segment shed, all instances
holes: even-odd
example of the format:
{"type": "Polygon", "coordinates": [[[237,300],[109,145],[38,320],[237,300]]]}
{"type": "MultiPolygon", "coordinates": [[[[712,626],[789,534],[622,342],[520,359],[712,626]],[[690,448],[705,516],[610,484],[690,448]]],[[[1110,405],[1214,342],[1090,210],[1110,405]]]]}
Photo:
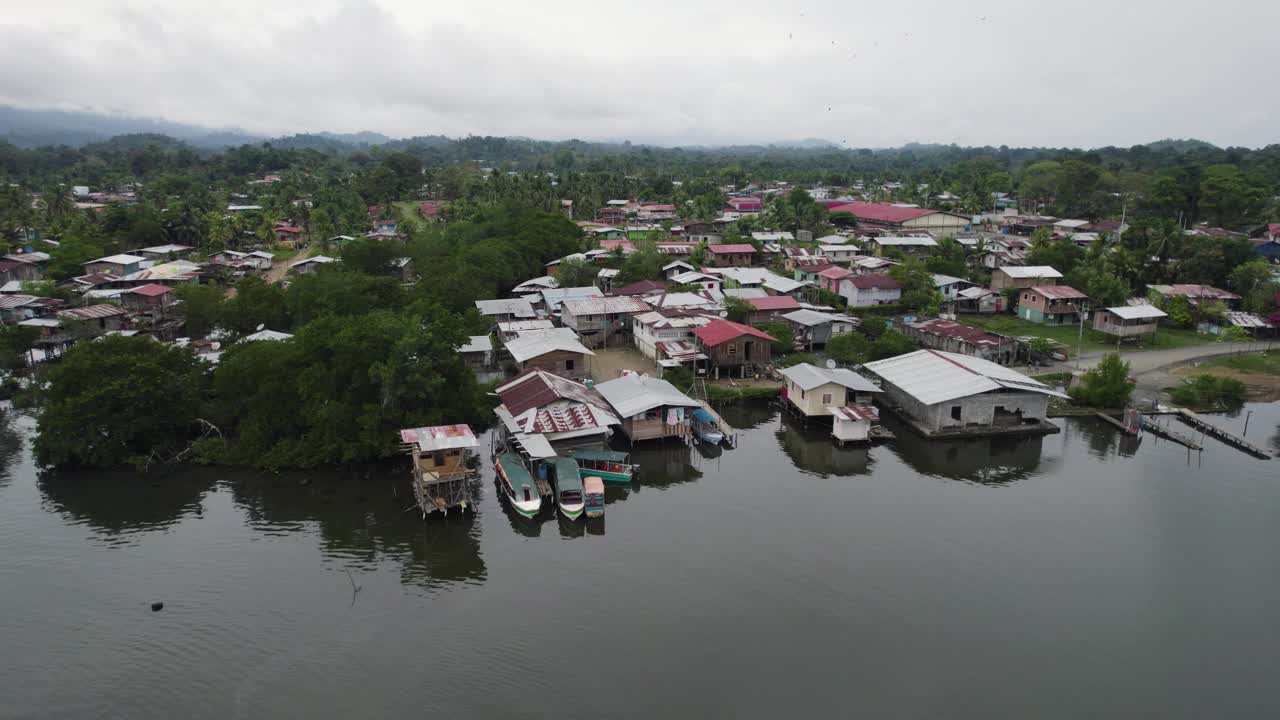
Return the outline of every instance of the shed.
{"type": "Polygon", "coordinates": [[[791,406],[807,417],[823,417],[832,415],[832,409],[852,404],[865,404],[871,402],[873,395],[882,392],[879,387],[854,371],[843,368],[827,369],[804,362],[781,370],[786,382],[783,389],[783,396],[791,406]]]}
{"type": "Polygon", "coordinates": [[[700,407],[700,403],[682,393],[666,380],[637,374],[630,374],[598,385],[596,389],[622,419],[622,430],[631,441],[669,437],[683,437],[689,433],[688,413],[690,409],[700,407]]]}

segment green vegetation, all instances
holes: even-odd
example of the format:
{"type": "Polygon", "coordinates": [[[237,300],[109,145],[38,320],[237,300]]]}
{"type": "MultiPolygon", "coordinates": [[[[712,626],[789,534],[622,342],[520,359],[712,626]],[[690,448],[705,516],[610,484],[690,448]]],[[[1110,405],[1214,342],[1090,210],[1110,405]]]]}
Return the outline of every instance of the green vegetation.
{"type": "Polygon", "coordinates": [[[819,360],[816,355],[809,353],[793,353],[783,357],[778,364],[784,367],[791,367],[798,364],[807,363],[813,365],[819,365],[819,360]]]}
{"type": "Polygon", "coordinates": [[[1176,404],[1196,408],[1239,405],[1246,399],[1246,385],[1238,379],[1204,374],[1199,374],[1186,379],[1184,383],[1169,390],[1171,398],[1176,404]]]}
{"type": "Polygon", "coordinates": [[[707,390],[708,400],[716,402],[732,402],[755,399],[777,397],[780,392],[780,386],[731,386],[720,384],[707,384],[707,390]]]}
{"type": "MultiPolygon", "coordinates": [[[[981,327],[995,333],[1018,337],[1028,336],[1044,338],[1058,343],[1056,349],[1070,356],[1075,355],[1079,329],[1077,325],[1045,325],[1006,315],[987,316],[965,316],[961,322],[981,327]]],[[[1123,345],[1125,351],[1175,348],[1214,342],[1214,337],[1189,330],[1161,327],[1152,337],[1144,339],[1141,345],[1123,345]]],[[[1109,336],[1086,327],[1084,331],[1083,347],[1084,351],[1115,349],[1115,339],[1109,336]]]]}
{"type": "Polygon", "coordinates": [[[1046,373],[1029,376],[1033,379],[1051,386],[1065,386],[1071,380],[1072,372],[1057,372],[1055,373],[1046,373]]]}
{"type": "Polygon", "coordinates": [[[1075,403],[1092,407],[1111,408],[1120,408],[1128,404],[1135,384],[1129,379],[1129,364],[1123,361],[1118,354],[1108,353],[1102,360],[1099,365],[1085,372],[1078,385],[1070,389],[1069,393],[1075,403]]]}
{"type": "Polygon", "coordinates": [[[1199,363],[1198,367],[1202,369],[1223,368],[1245,373],[1280,375],[1280,351],[1270,351],[1262,353],[1250,353],[1209,359],[1199,363]]]}
{"type": "Polygon", "coordinates": [[[794,334],[789,323],[781,321],[757,324],[755,327],[774,338],[775,342],[771,343],[772,351],[775,355],[792,353],[794,345],[794,334]]]}

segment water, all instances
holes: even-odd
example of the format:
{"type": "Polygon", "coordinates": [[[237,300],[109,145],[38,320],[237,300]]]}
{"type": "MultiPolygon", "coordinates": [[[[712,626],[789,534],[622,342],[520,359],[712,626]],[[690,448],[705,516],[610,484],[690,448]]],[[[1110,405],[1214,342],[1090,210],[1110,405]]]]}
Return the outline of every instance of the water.
{"type": "MultiPolygon", "coordinates": [[[[477,517],[425,523],[407,508],[406,467],[353,476],[189,469],[155,480],[105,474],[36,477],[27,449],[31,423],[18,417],[0,430],[0,718],[504,717],[521,718],[782,717],[1268,717],[1280,713],[1280,649],[1275,600],[1280,596],[1280,461],[1259,461],[1209,439],[1202,457],[1150,436],[1133,443],[1096,421],[1063,421],[1064,433],[1040,439],[927,443],[903,431],[895,445],[836,449],[821,430],[796,427],[766,407],[727,407],[726,419],[744,430],[739,449],[708,452],[671,445],[637,451],[646,478],[637,487],[612,487],[602,524],[529,523],[502,509],[487,475],[477,517]]],[[[1250,438],[1280,450],[1280,405],[1251,405],[1250,438]]],[[[1240,430],[1244,414],[1217,421],[1240,430]]]]}

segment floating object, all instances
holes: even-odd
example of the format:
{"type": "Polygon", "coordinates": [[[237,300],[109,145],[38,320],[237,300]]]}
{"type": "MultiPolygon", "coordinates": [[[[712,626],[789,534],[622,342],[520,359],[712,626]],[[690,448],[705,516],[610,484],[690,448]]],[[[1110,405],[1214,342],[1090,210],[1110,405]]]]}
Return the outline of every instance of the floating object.
{"type": "Polygon", "coordinates": [[[153,612],[157,612],[163,609],[165,603],[158,601],[156,601],[151,603],[150,607],[153,612]]]}

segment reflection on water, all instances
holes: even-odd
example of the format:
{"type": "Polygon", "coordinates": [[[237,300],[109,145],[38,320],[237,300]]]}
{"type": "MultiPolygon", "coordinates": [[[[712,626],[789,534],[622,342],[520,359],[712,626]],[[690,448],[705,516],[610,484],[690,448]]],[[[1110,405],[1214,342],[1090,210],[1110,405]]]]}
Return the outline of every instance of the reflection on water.
{"type": "Polygon", "coordinates": [[[635,490],[651,487],[666,488],[679,484],[694,481],[702,477],[702,472],[692,464],[693,449],[682,441],[672,438],[662,440],[639,443],[628,449],[633,463],[639,466],[638,482],[631,483],[635,490]]]}
{"type": "Polygon", "coordinates": [[[86,524],[112,543],[124,541],[133,533],[162,529],[173,525],[185,517],[201,514],[203,498],[216,486],[217,474],[210,468],[184,467],[153,472],[145,476],[130,470],[106,471],[45,471],[39,475],[37,484],[48,506],[79,524],[86,524]]]}
{"type": "Polygon", "coordinates": [[[771,422],[778,411],[779,407],[777,401],[758,401],[742,402],[721,405],[716,408],[717,412],[728,422],[730,426],[738,430],[748,430],[758,428],[771,422]]]}
{"type": "Polygon", "coordinates": [[[1080,418],[1063,429],[1068,443],[1080,438],[1084,440],[1089,447],[1090,453],[1096,457],[1105,458],[1117,455],[1124,457],[1134,457],[1142,443],[1142,437],[1125,435],[1109,424],[1093,418],[1080,418]]]}
{"type": "Polygon", "coordinates": [[[778,425],[776,436],[782,450],[800,470],[816,474],[823,477],[864,475],[869,474],[874,463],[868,446],[851,444],[841,447],[832,437],[830,424],[815,420],[807,422],[786,413],[776,413],[775,421],[778,425]]]}
{"type": "Polygon", "coordinates": [[[316,527],[325,556],[357,561],[370,569],[386,558],[399,562],[404,583],[427,587],[441,582],[484,581],[485,567],[479,551],[479,525],[473,516],[456,513],[423,521],[409,492],[407,468],[390,468],[384,471],[358,473],[324,472],[243,475],[230,484],[235,504],[244,510],[252,527],[265,534],[287,534],[304,525],[316,527]]]}
{"type": "Polygon", "coordinates": [[[2,407],[0,411],[0,488],[6,486],[11,480],[13,473],[13,466],[18,459],[19,455],[23,448],[23,434],[15,425],[15,413],[10,407],[2,407]]]}
{"type": "Polygon", "coordinates": [[[974,438],[963,440],[929,440],[917,434],[891,416],[886,416],[882,423],[896,434],[896,439],[889,444],[895,454],[913,469],[923,474],[993,486],[1005,485],[1025,479],[1034,473],[1040,465],[1043,436],[1014,437],[1002,436],[974,438]]]}

